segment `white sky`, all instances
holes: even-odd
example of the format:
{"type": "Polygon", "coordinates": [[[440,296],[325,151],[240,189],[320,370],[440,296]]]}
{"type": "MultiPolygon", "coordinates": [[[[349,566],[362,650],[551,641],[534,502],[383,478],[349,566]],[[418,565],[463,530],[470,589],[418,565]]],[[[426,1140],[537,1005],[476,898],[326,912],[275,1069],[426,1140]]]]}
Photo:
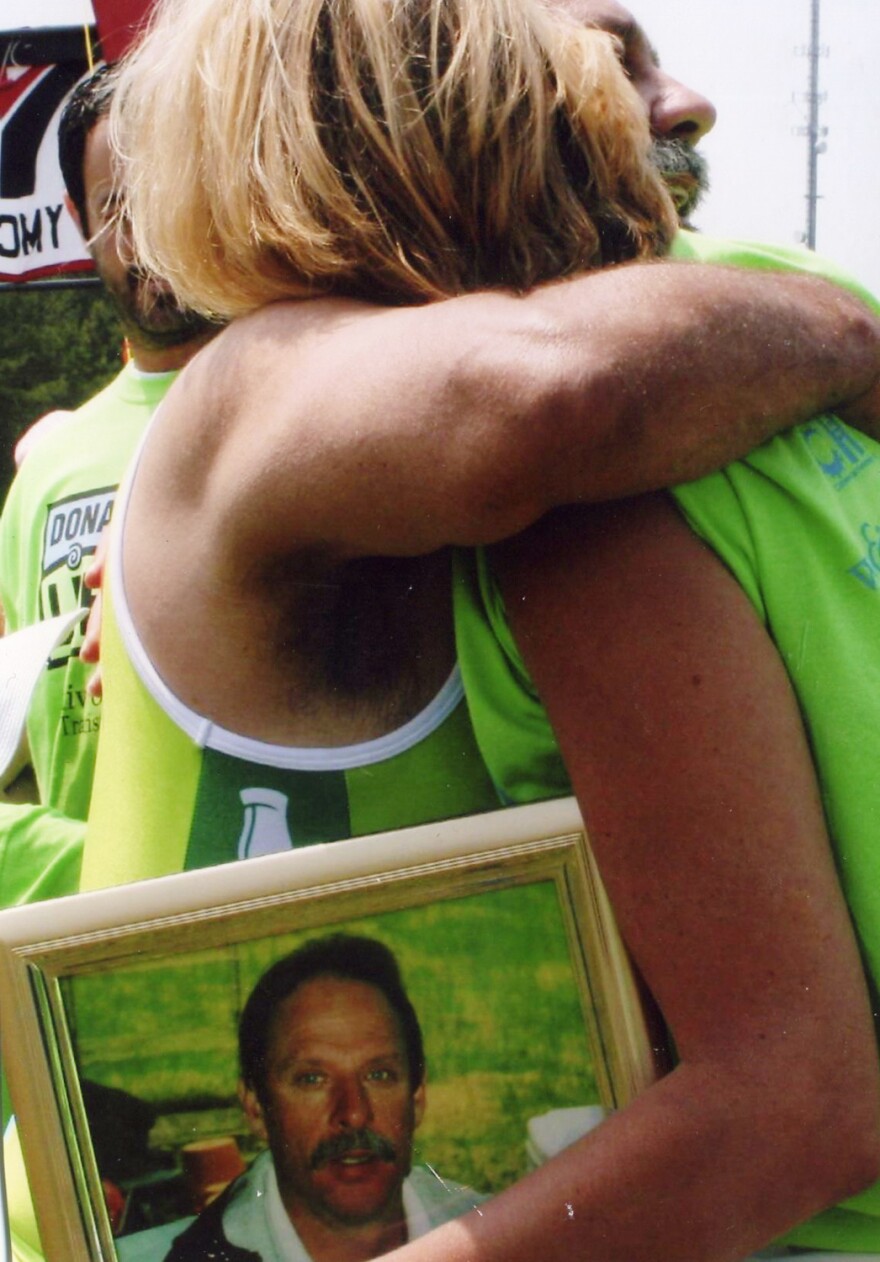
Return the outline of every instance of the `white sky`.
{"type": "Polygon", "coordinates": [[[19,27],[43,27],[74,25],[82,23],[91,23],[94,19],[93,8],[90,0],[0,0],[0,30],[13,30],[19,27]]]}
{"type": "MultiPolygon", "coordinates": [[[[794,132],[807,124],[808,58],[803,54],[810,40],[811,0],[626,0],[658,50],[665,69],[709,95],[718,109],[718,123],[701,145],[711,165],[712,190],[696,216],[697,227],[713,233],[792,245],[802,238],[806,228],[807,140],[794,132]]],[[[842,264],[880,297],[880,0],[822,0],[820,43],[827,51],[820,64],[820,90],[828,95],[821,108],[820,124],[828,129],[826,153],[819,157],[818,251],[842,264]]]]}

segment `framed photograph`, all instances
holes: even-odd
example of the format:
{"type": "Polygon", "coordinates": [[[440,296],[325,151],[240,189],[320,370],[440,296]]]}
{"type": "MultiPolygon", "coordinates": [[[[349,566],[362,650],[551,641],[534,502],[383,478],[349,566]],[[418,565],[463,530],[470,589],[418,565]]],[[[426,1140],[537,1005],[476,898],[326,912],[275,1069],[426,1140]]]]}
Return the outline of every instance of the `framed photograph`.
{"type": "Polygon", "coordinates": [[[569,799],[310,848],[0,913],[0,1003],[4,1063],[48,1262],[163,1262],[176,1236],[209,1220],[206,1207],[242,1201],[242,1189],[272,1165],[280,1187],[296,1176],[274,1160],[275,1092],[298,1092],[289,1151],[303,1150],[324,1129],[353,1129],[360,1147],[329,1156],[346,1196],[365,1196],[378,1135],[396,1082],[400,1112],[384,1129],[394,1135],[400,1179],[409,1187],[427,1170],[450,1201],[438,1209],[432,1192],[426,1227],[461,1212],[507,1186],[643,1090],[660,1072],[657,1034],[618,936],[576,805],[569,799]],[[372,959],[380,972],[390,958],[420,1027],[426,1070],[416,1069],[409,1028],[390,990],[376,993],[372,959]],[[324,1037],[333,1005],[342,1006],[345,1049],[324,1037]],[[306,959],[316,971],[287,994],[276,986],[306,959]],[[251,1085],[244,1052],[257,1038],[261,1051],[246,1053],[265,1077],[251,1085]],[[355,967],[321,964],[327,950],[355,958],[355,967]],[[349,1111],[340,1128],[323,1116],[331,1109],[349,1111]],[[260,1008],[270,990],[276,1007],[260,1008]]]}

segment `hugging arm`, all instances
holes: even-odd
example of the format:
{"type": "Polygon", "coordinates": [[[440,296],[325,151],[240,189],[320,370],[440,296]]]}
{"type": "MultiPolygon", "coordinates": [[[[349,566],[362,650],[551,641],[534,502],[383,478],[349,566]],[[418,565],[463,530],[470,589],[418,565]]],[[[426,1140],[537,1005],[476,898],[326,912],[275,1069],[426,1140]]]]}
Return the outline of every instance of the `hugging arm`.
{"type": "MultiPolygon", "coordinates": [[[[381,309],[339,301],[275,305],[234,324],[197,357],[167,399],[162,433],[185,477],[188,459],[200,472],[209,467],[207,514],[228,558],[283,554],[300,545],[334,555],[422,553],[446,544],[490,542],[509,536],[557,504],[614,498],[688,479],[719,467],[785,426],[859,397],[875,385],[880,367],[880,323],[859,301],[824,281],[794,274],[765,274],[687,263],[619,266],[516,296],[500,292],[471,295],[418,308],[381,309]]],[[[862,408],[865,424],[880,421],[877,402],[862,408]]],[[[168,481],[164,470],[153,482],[159,495],[168,481]]]]}
{"type": "Polygon", "coordinates": [[[676,1069],[585,1139],[482,1210],[393,1256],[397,1262],[569,1262],[732,1262],[876,1178],[880,1117],[876,1044],[860,961],[837,881],[802,723],[779,657],[739,587],[660,495],[640,501],[557,513],[503,551],[503,585],[513,628],[556,730],[623,935],[671,1027],[680,1060],[676,1069]]]}

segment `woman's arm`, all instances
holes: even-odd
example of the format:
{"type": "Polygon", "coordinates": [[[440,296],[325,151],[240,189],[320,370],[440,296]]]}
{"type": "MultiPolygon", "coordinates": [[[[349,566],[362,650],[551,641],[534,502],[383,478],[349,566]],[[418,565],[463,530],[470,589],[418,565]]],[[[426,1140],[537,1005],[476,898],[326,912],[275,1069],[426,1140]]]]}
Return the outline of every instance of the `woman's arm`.
{"type": "Polygon", "coordinates": [[[878,1177],[880,1095],[876,1045],[860,960],[833,866],[814,774],[797,706],[775,648],[731,577],[685,526],[662,495],[640,501],[557,514],[506,548],[501,571],[512,624],[561,744],[622,933],[673,1030],[680,1061],[677,1069],[587,1138],[481,1210],[392,1256],[403,1262],[731,1262],[878,1177]]]}

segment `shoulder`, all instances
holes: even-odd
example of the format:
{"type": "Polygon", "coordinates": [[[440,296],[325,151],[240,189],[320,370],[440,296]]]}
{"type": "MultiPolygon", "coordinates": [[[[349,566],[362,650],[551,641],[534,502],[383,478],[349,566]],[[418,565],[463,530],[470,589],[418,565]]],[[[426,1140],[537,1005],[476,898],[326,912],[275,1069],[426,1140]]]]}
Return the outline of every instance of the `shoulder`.
{"type": "Polygon", "coordinates": [[[115,1243],[119,1262],[155,1262],[166,1257],[178,1239],[196,1219],[186,1218],[118,1238],[115,1243]]]}
{"type": "Polygon", "coordinates": [[[131,376],[124,368],[106,387],[75,410],[55,410],[36,420],[18,440],[15,449],[16,478],[13,485],[39,493],[40,488],[58,481],[85,456],[91,464],[100,462],[99,450],[86,445],[99,438],[124,407],[131,376]]]}
{"type": "Polygon", "coordinates": [[[65,446],[70,442],[68,435],[90,421],[94,416],[102,413],[105,403],[114,401],[128,375],[128,370],[124,369],[101,390],[76,409],[60,409],[52,411],[34,421],[18,440],[14,449],[15,470],[20,470],[27,458],[51,436],[55,445],[61,444],[65,446]]]}
{"type": "Polygon", "coordinates": [[[229,1241],[224,1228],[224,1216],[231,1203],[243,1196],[255,1196],[247,1174],[235,1181],[194,1219],[181,1220],[160,1230],[163,1234],[143,1233],[146,1245],[152,1245],[152,1252],[120,1252],[120,1262],[154,1262],[161,1257],[167,1262],[260,1262],[260,1253],[229,1241]],[[153,1236],[153,1240],[145,1240],[149,1236],[153,1236]]]}
{"type": "Polygon", "coordinates": [[[151,413],[153,404],[136,402],[144,393],[130,372],[125,368],[106,388],[74,412],[47,417],[29,432],[32,437],[9,491],[0,523],[0,587],[8,607],[17,603],[21,583],[28,589],[39,581],[39,575],[61,563],[75,569],[81,551],[91,549],[109,516],[116,488],[151,413]]]}
{"type": "Polygon", "coordinates": [[[74,412],[66,410],[55,410],[43,416],[31,424],[18,440],[14,448],[14,463],[16,469],[20,469],[25,459],[42,440],[50,433],[71,421],[76,416],[74,412]]]}

